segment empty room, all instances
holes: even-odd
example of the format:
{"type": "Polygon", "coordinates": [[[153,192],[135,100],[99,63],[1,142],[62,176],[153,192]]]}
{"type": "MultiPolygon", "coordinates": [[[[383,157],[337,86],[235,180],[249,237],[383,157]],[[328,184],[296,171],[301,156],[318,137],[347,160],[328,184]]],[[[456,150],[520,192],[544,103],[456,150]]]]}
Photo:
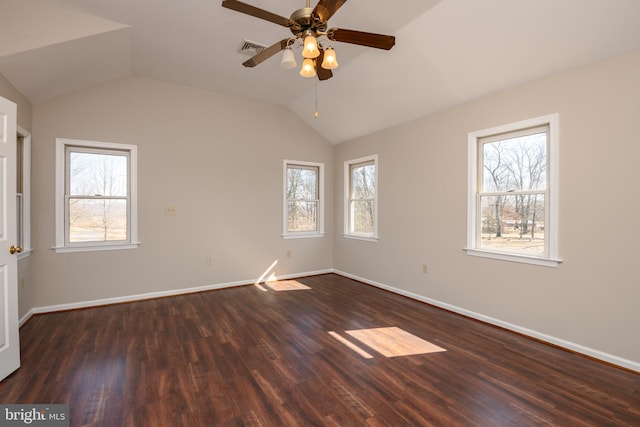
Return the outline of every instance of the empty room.
{"type": "Polygon", "coordinates": [[[636,268],[640,223],[640,2],[636,0],[280,0],[136,0],[0,0],[0,403],[0,425],[157,426],[640,426],[640,277],[636,268]]]}

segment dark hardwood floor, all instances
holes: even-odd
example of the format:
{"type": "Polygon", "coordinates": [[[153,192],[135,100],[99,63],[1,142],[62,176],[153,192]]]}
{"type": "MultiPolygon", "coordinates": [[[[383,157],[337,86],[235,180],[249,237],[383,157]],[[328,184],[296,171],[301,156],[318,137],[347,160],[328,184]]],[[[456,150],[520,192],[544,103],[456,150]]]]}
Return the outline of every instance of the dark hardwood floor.
{"type": "Polygon", "coordinates": [[[21,330],[22,367],[0,384],[0,403],[69,403],[72,426],[535,426],[640,426],[640,375],[616,368],[333,274],[298,279],[311,289],[276,292],[268,287],[248,286],[104,307],[34,316],[21,330]],[[345,331],[394,326],[447,350],[433,353],[388,357],[357,340],[345,331]],[[371,356],[367,358],[341,342],[346,340],[371,356]]]}

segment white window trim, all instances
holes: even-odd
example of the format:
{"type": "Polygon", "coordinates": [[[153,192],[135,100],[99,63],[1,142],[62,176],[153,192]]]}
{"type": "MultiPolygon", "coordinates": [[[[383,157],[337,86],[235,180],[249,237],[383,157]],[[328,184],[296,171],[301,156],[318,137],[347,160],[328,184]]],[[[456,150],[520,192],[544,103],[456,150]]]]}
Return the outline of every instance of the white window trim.
{"type": "Polygon", "coordinates": [[[378,226],[378,199],[379,177],[379,165],[378,154],[372,155],[350,160],[344,162],[344,228],[343,237],[345,238],[375,242],[379,241],[378,226]],[[351,191],[351,177],[350,170],[352,165],[368,162],[373,161],[375,166],[375,173],[374,177],[375,181],[374,202],[374,229],[372,234],[368,234],[354,233],[350,232],[350,217],[349,212],[350,205],[349,203],[351,191]]]}
{"type": "Polygon", "coordinates": [[[324,221],[324,207],[325,203],[324,194],[324,163],[320,163],[304,161],[286,160],[283,161],[283,234],[280,236],[286,239],[314,238],[325,236],[324,221]],[[288,211],[287,188],[287,170],[288,166],[305,166],[318,168],[318,190],[319,196],[318,219],[318,231],[291,232],[288,231],[288,211]]]}
{"type": "Polygon", "coordinates": [[[55,201],[55,232],[56,242],[53,248],[57,253],[78,252],[130,249],[134,249],[139,246],[137,225],[138,221],[137,212],[137,146],[133,145],[61,138],[56,138],[55,201]],[[65,151],[67,146],[125,151],[129,152],[130,169],[129,173],[130,197],[130,215],[128,227],[129,241],[125,243],[112,243],[108,242],[100,243],[93,242],[86,244],[76,244],[68,247],[65,242],[65,203],[66,155],[65,151]]]}
{"type": "Polygon", "coordinates": [[[33,250],[31,243],[31,193],[31,134],[20,126],[17,126],[17,134],[23,138],[22,173],[22,228],[23,232],[22,239],[22,252],[18,256],[18,260],[28,257],[33,250]]]}
{"type": "Polygon", "coordinates": [[[467,247],[463,249],[469,255],[495,259],[551,267],[557,267],[562,261],[558,255],[558,118],[558,113],[552,114],[473,132],[468,133],[468,186],[467,215],[467,247]],[[478,248],[477,235],[477,223],[476,219],[477,211],[476,199],[478,174],[478,139],[494,135],[545,125],[549,125],[549,137],[547,157],[548,165],[548,217],[545,228],[548,232],[546,236],[548,247],[548,252],[546,256],[538,256],[478,248]]]}

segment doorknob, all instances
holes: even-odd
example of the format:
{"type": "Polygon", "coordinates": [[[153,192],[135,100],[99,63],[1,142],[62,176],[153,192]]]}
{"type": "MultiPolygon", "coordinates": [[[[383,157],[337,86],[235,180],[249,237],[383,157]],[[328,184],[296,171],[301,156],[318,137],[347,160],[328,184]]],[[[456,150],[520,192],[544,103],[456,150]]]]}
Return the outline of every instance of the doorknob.
{"type": "Polygon", "coordinates": [[[10,254],[21,253],[23,249],[20,247],[19,246],[17,247],[13,245],[11,245],[9,249],[10,254]]]}

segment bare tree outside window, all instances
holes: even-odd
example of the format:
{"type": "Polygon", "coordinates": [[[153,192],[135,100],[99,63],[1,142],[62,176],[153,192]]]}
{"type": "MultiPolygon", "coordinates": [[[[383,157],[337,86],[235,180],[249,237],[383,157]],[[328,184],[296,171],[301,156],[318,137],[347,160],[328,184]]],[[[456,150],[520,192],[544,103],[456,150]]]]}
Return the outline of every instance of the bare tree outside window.
{"type": "Polygon", "coordinates": [[[529,253],[540,254],[545,251],[545,198],[547,190],[547,145],[548,133],[546,129],[536,129],[526,132],[517,132],[499,137],[492,137],[479,140],[482,156],[482,169],[479,182],[482,186],[479,192],[479,211],[481,215],[481,245],[488,248],[515,250],[529,253]]]}
{"type": "Polygon", "coordinates": [[[375,200],[375,188],[376,184],[375,179],[375,163],[372,161],[363,163],[351,165],[350,170],[350,229],[350,233],[365,234],[374,234],[375,214],[374,204],[375,200]]]}
{"type": "Polygon", "coordinates": [[[319,168],[311,166],[288,165],[286,170],[287,176],[287,185],[286,190],[287,196],[287,232],[298,232],[319,231],[318,215],[319,207],[319,168]]]}
{"type": "Polygon", "coordinates": [[[69,160],[68,175],[68,200],[69,242],[114,241],[122,241],[127,240],[128,166],[128,157],[126,153],[93,152],[80,150],[70,147],[68,151],[69,160]]]}

